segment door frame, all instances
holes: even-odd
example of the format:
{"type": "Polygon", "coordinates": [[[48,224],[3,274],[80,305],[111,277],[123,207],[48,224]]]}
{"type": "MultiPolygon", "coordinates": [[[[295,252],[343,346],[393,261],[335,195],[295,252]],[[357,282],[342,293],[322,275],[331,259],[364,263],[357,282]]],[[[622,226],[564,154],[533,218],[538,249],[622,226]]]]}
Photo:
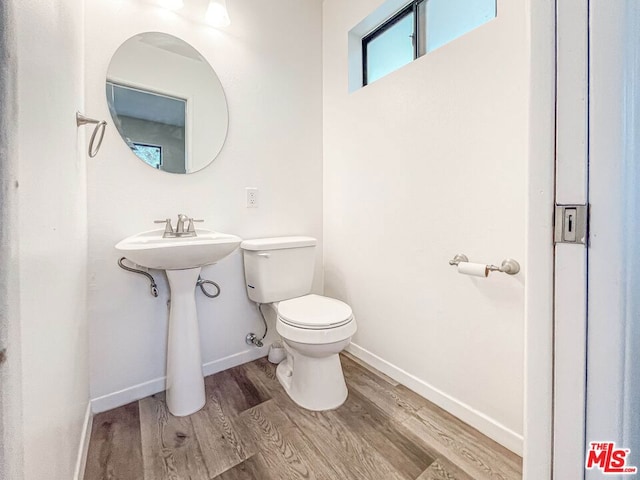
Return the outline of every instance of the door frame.
{"type": "Polygon", "coordinates": [[[527,166],[526,239],[525,306],[525,366],[523,476],[524,480],[551,480],[552,449],[553,381],[553,301],[554,269],[553,222],[555,175],[556,31],[556,0],[527,0],[526,7],[528,14],[528,37],[530,48],[529,85],[529,142],[527,166]]]}
{"type": "MultiPolygon", "coordinates": [[[[587,361],[587,285],[588,245],[559,243],[555,247],[554,302],[554,362],[553,447],[552,478],[579,480],[584,479],[587,361]]],[[[590,0],[562,0],[556,4],[556,155],[555,202],[560,205],[572,204],[587,205],[589,201],[588,183],[589,147],[589,6],[590,0]]]]}

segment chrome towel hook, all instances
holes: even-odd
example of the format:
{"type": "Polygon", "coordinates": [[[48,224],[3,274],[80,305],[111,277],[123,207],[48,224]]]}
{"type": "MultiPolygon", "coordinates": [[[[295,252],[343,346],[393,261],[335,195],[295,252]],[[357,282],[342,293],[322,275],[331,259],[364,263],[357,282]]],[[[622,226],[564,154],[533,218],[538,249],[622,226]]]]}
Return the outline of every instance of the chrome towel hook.
{"type": "Polygon", "coordinates": [[[105,121],[101,121],[91,118],[87,117],[79,112],[76,112],[76,122],[78,127],[89,124],[94,124],[96,125],[90,139],[88,151],[89,158],[94,158],[97,154],[100,148],[105,134],[107,122],[105,121]],[[95,141],[98,133],[100,130],[100,136],[98,140],[97,145],[95,145],[95,141]]]}

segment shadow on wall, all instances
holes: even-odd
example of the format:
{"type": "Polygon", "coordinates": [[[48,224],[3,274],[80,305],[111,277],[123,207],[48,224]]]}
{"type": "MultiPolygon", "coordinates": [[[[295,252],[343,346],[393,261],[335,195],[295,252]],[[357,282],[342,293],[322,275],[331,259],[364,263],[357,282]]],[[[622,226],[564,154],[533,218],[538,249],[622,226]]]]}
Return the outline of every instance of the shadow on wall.
{"type": "Polygon", "coordinates": [[[344,302],[348,305],[352,305],[348,287],[343,275],[337,266],[330,264],[324,264],[324,272],[325,286],[326,290],[323,295],[340,300],[344,302]]]}
{"type": "Polygon", "coordinates": [[[12,2],[2,1],[0,5],[0,96],[0,221],[2,227],[0,231],[0,358],[0,431],[0,478],[22,479],[21,465],[22,461],[20,420],[21,404],[19,379],[20,357],[19,317],[17,265],[17,229],[11,227],[17,223],[17,200],[16,159],[15,131],[17,108],[14,92],[15,88],[16,51],[12,2]]]}

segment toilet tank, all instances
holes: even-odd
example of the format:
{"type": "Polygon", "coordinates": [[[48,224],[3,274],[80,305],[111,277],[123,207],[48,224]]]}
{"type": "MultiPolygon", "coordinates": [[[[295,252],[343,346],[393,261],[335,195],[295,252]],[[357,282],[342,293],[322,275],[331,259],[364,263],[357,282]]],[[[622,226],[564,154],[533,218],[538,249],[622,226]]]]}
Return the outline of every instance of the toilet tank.
{"type": "Polygon", "coordinates": [[[259,303],[270,303],[298,297],[310,293],[313,279],[315,256],[316,239],[311,237],[293,236],[289,237],[266,238],[242,241],[241,246],[243,252],[246,286],[249,298],[253,301],[259,303]]]}

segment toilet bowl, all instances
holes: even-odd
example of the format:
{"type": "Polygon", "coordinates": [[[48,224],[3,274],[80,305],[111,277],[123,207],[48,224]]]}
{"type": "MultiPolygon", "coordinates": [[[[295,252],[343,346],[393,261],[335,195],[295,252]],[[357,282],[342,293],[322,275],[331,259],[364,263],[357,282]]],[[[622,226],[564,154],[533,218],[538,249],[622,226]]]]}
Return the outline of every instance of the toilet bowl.
{"type": "Polygon", "coordinates": [[[245,240],[242,245],[247,292],[250,299],[259,304],[270,304],[277,312],[276,330],[282,337],[287,356],[277,367],[277,377],[284,389],[294,402],[306,409],[319,411],[337,408],[346,400],[348,393],[340,361],[339,354],[349,344],[357,326],[350,306],[339,300],[310,293],[313,279],[316,240],[311,237],[279,237],[251,240],[245,240]]]}
{"type": "Polygon", "coordinates": [[[312,294],[279,303],[276,307],[277,313],[276,329],[283,339],[287,353],[287,358],[279,364],[276,371],[278,380],[294,402],[306,409],[318,411],[334,409],[343,404],[347,397],[348,393],[339,357],[339,353],[349,344],[357,326],[350,307],[344,303],[335,299],[312,294]]]}

